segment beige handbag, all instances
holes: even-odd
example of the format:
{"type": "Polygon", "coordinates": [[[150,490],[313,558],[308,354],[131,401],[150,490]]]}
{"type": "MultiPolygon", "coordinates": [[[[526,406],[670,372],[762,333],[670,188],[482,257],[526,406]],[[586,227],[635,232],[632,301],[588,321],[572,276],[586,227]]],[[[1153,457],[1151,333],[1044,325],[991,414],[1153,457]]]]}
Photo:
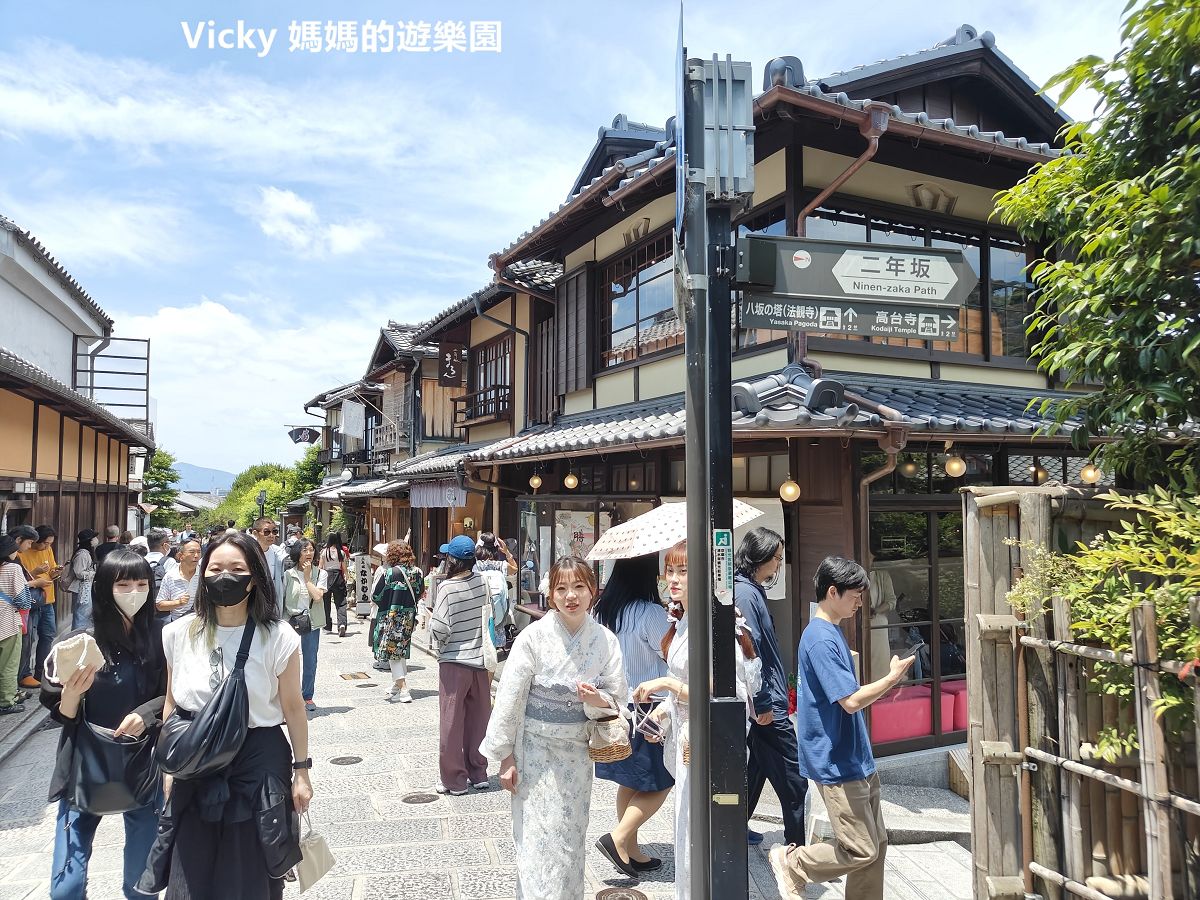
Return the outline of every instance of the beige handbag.
{"type": "Polygon", "coordinates": [[[332,869],[336,861],[323,836],[313,830],[310,818],[307,811],[304,816],[306,831],[300,842],[302,858],[295,868],[299,886],[301,893],[313,886],[332,869]]]}
{"type": "Polygon", "coordinates": [[[595,762],[612,763],[627,759],[632,752],[626,720],[621,715],[612,715],[602,718],[588,720],[588,757],[595,762]]]}
{"type": "Polygon", "coordinates": [[[68,680],[81,668],[92,666],[98,668],[105,666],[105,659],[91,633],[81,632],[54,645],[45,663],[47,681],[56,684],[63,684],[68,680]]]}

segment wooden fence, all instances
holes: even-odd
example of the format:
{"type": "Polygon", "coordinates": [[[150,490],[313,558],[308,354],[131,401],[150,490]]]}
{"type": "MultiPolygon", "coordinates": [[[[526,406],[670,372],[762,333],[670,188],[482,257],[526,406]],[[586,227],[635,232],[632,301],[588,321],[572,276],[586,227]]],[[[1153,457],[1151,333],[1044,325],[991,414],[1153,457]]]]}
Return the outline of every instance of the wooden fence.
{"type": "MultiPolygon", "coordinates": [[[[1093,900],[1200,900],[1197,853],[1200,843],[1197,758],[1198,734],[1174,736],[1185,752],[1170,753],[1162,719],[1152,713],[1163,675],[1178,676],[1180,662],[1159,659],[1155,611],[1150,601],[1135,608],[1131,617],[1133,652],[1121,654],[1071,641],[1069,609],[1060,598],[1047,598],[1047,612],[1026,620],[1006,602],[1006,594],[1028,564],[1030,546],[1066,551],[1109,529],[1122,517],[1094,498],[1096,492],[1051,485],[1033,488],[967,488],[964,492],[964,534],[973,854],[976,898],[1062,897],[1064,893],[1093,900]],[[1097,662],[1127,667],[1136,690],[1131,708],[1122,708],[1115,697],[1089,690],[1089,676],[1097,662]],[[1098,759],[1095,748],[1104,728],[1135,726],[1140,750],[1111,764],[1098,759]]],[[[1193,621],[1200,621],[1200,606],[1193,602],[1193,621]]]]}

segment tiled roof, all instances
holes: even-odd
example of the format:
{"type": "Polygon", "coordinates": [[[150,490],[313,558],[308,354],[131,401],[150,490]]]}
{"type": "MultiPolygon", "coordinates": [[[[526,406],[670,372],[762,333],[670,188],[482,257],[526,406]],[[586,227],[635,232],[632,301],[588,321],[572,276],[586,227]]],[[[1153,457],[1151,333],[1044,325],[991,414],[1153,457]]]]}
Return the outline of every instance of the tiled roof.
{"type": "Polygon", "coordinates": [[[78,282],[49,252],[46,247],[27,230],[23,230],[12,221],[0,214],[0,228],[13,234],[18,243],[25,247],[38,259],[51,275],[55,277],[84,308],[100,326],[105,335],[111,334],[114,322],[78,282]]]}
{"type": "Polygon", "coordinates": [[[397,354],[406,354],[418,350],[425,354],[436,354],[437,348],[433,346],[420,344],[414,338],[423,326],[419,324],[404,324],[389,320],[387,324],[381,331],[397,354]]]}
{"type": "MultiPolygon", "coordinates": [[[[766,429],[809,430],[881,430],[886,416],[854,401],[856,396],[899,412],[900,422],[915,433],[958,435],[1032,435],[1052,421],[1026,408],[1035,397],[1066,398],[1073,395],[1045,390],[1009,388],[911,378],[880,378],[852,373],[826,373],[824,385],[842,386],[850,395],[836,408],[815,400],[809,405],[810,388],[822,386],[796,368],[734,384],[735,407],[732,419],[733,430],[743,432],[766,429]]],[[[683,395],[564,416],[553,423],[469,451],[472,463],[502,462],[573,452],[598,452],[608,448],[682,441],[686,431],[683,395]]],[[[1065,436],[1077,427],[1073,421],[1062,430],[1065,436]]]]}
{"type": "Polygon", "coordinates": [[[453,475],[458,473],[471,452],[479,448],[481,444],[477,443],[469,445],[462,444],[443,447],[411,458],[402,462],[391,471],[389,477],[393,479],[403,478],[408,479],[453,475]]]}
{"type": "Polygon", "coordinates": [[[93,421],[102,422],[108,429],[137,446],[154,449],[155,443],[142,429],[116,416],[104,407],[71,388],[48,373],[9,350],[0,345],[0,376],[8,375],[23,383],[36,387],[60,399],[73,410],[86,416],[93,421]]]}
{"type": "Polygon", "coordinates": [[[996,47],[994,35],[989,31],[979,32],[973,25],[965,24],[957,29],[955,35],[950,38],[939,42],[932,47],[858,66],[817,79],[815,83],[821,85],[824,90],[841,89],[873,77],[909,67],[915,64],[929,62],[942,62],[954,56],[982,49],[986,49],[1002,61],[1009,70],[1027,86],[1032,95],[1065,123],[1070,121],[1069,117],[1049,99],[1024,71],[996,47]]]}
{"type": "MultiPolygon", "coordinates": [[[[507,262],[517,257],[525,248],[568,215],[575,214],[598,199],[601,206],[611,206],[645,184],[662,179],[673,170],[675,162],[673,124],[669,119],[664,138],[652,147],[617,162],[587,184],[580,187],[556,209],[502,250],[492,256],[494,260],[507,262]]],[[[929,130],[928,138],[935,141],[942,135],[968,139],[984,151],[1002,148],[1013,153],[1030,154],[1029,162],[1054,158],[1062,152],[1045,143],[1033,143],[1022,137],[1010,137],[1001,132],[985,132],[974,126],[959,126],[951,119],[932,119],[925,112],[909,113],[894,105],[887,105],[890,119],[897,123],[929,130]]],[[[837,117],[839,108],[861,111],[866,104],[874,102],[866,99],[855,100],[836,89],[838,84],[851,81],[850,74],[861,77],[863,69],[788,88],[828,105],[831,114],[837,117]]],[[[951,45],[947,42],[901,59],[906,63],[937,54],[959,53],[977,46],[986,46],[1001,59],[1037,94],[1038,89],[1015,65],[996,49],[990,31],[976,38],[970,26],[963,26],[956,37],[965,37],[964,43],[951,45]]],[[[756,118],[762,115],[757,103],[769,90],[756,97],[756,118]]],[[[872,64],[876,66],[899,65],[896,60],[872,64]]]]}
{"type": "MultiPolygon", "coordinates": [[[[439,332],[453,325],[464,315],[472,313],[477,300],[484,310],[515,291],[512,287],[498,281],[494,281],[457,302],[420,326],[414,333],[412,339],[416,341],[427,341],[439,332]]],[[[561,263],[536,260],[526,260],[504,268],[500,276],[520,288],[540,293],[552,293],[557,282],[564,272],[561,263]]]]}
{"type": "Polygon", "coordinates": [[[327,408],[363,392],[370,393],[380,393],[385,389],[382,384],[360,380],[328,390],[319,394],[303,405],[304,410],[314,406],[327,408]]]}
{"type": "Polygon", "coordinates": [[[359,497],[380,496],[407,486],[408,482],[403,480],[384,478],[349,485],[341,489],[339,493],[339,497],[359,497]]]}

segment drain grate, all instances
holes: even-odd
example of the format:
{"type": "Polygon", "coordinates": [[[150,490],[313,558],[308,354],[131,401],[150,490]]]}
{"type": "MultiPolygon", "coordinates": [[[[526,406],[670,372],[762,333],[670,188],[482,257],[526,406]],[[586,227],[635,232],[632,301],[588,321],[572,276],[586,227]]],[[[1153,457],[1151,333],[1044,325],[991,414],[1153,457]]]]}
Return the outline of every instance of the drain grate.
{"type": "Polygon", "coordinates": [[[437,793],[416,792],[404,795],[401,799],[403,803],[410,804],[424,804],[433,802],[439,799],[437,793]]]}
{"type": "Polygon", "coordinates": [[[363,757],[350,755],[348,756],[341,756],[335,757],[330,760],[331,765],[346,766],[353,765],[363,762],[363,757]]]}
{"type": "Polygon", "coordinates": [[[370,676],[364,672],[354,672],[350,673],[345,673],[341,674],[341,678],[345,680],[368,680],[370,676]]]}
{"type": "Polygon", "coordinates": [[[630,887],[611,887],[600,890],[595,896],[597,900],[648,900],[647,896],[638,890],[630,887]]]}

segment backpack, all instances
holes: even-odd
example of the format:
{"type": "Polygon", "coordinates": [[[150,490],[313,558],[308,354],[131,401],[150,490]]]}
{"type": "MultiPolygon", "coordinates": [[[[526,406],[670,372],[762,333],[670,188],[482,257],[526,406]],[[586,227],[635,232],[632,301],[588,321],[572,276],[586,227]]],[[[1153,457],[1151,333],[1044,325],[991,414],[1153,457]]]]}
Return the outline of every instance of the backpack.
{"type": "Polygon", "coordinates": [[[402,567],[389,567],[374,592],[372,600],[382,612],[394,607],[416,607],[418,594],[408,574],[402,567]],[[392,581],[394,573],[398,576],[397,580],[392,581]]]}
{"type": "Polygon", "coordinates": [[[153,575],[153,590],[152,597],[157,598],[162,581],[166,573],[166,568],[165,564],[168,558],[165,554],[151,564],[153,575]]]}

